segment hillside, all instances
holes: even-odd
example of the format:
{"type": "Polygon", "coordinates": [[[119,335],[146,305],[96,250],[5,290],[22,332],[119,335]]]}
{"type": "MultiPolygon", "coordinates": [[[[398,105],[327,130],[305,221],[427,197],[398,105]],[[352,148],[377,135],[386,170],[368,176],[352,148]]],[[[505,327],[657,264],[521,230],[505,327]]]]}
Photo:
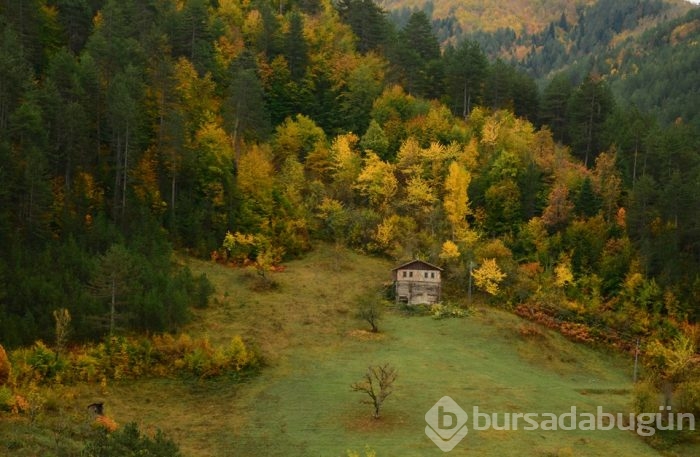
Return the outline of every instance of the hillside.
{"type": "MultiPolygon", "coordinates": [[[[406,11],[423,10],[431,14],[433,19],[442,25],[451,23],[457,39],[462,35],[469,35],[476,32],[494,32],[500,29],[511,29],[519,35],[525,33],[533,34],[542,31],[552,22],[558,21],[563,15],[575,22],[578,17],[578,13],[582,8],[596,4],[598,0],[519,0],[504,2],[493,0],[482,1],[474,0],[383,0],[379,3],[388,11],[404,16],[406,11]]],[[[671,18],[689,9],[689,3],[683,0],[670,0],[663,2],[673,6],[668,13],[671,18]]]]}
{"type": "Polygon", "coordinates": [[[639,38],[616,47],[601,67],[609,77],[611,88],[622,99],[644,111],[652,113],[664,122],[668,123],[682,121],[700,127],[700,113],[698,109],[700,98],[700,50],[698,46],[700,39],[700,9],[696,9],[687,15],[659,26],[643,34],[639,38]]]}
{"type": "MultiPolygon", "coordinates": [[[[328,436],[313,441],[325,424],[354,446],[363,422],[347,422],[345,410],[314,411],[314,394],[335,406],[345,405],[348,392],[324,391],[324,385],[346,386],[357,374],[345,374],[337,359],[355,371],[366,365],[365,354],[396,358],[421,409],[438,390],[437,373],[457,390],[466,381],[448,358],[418,350],[433,345],[440,354],[456,352],[479,371],[494,372],[516,388],[520,378],[540,397],[539,376],[562,391],[566,402],[594,389],[582,372],[601,372],[609,382],[595,392],[616,408],[628,401],[628,377],[589,347],[603,347],[628,361],[636,350],[644,372],[632,394],[637,412],[657,411],[660,400],[680,411],[700,415],[700,295],[700,128],[688,121],[663,122],[613,96],[610,77],[592,66],[612,36],[610,25],[632,30],[650,18],[663,19],[665,4],[652,0],[602,0],[580,11],[580,21],[564,17],[535,35],[508,30],[482,35],[488,46],[465,40],[443,48],[428,15],[419,10],[394,24],[374,2],[363,0],[157,0],[0,0],[0,420],[8,452],[65,447],[77,452],[85,441],[98,448],[112,441],[134,441],[133,428],[87,417],[86,404],[104,394],[120,420],[154,417],[191,450],[238,445],[260,455],[276,452],[274,436],[282,435],[293,452],[345,444],[328,436]],[[385,339],[368,338],[352,317],[357,295],[386,280],[391,264],[418,258],[442,267],[444,302],[432,312],[460,314],[472,299],[485,309],[471,318],[438,323],[448,338],[437,341],[430,317],[388,313],[385,339]],[[510,53],[498,43],[535,37],[547,42],[522,48],[536,56],[551,47],[570,69],[586,63],[574,77],[561,73],[542,86],[523,68],[492,56],[510,53]],[[512,350],[521,336],[527,353],[537,349],[549,356],[527,369],[512,350]],[[234,443],[208,417],[219,419],[242,440],[234,443]],[[503,343],[488,319],[514,336],[503,343]],[[268,430],[267,414],[286,426],[268,430]],[[200,400],[206,413],[189,423],[200,400]],[[302,396],[304,376],[315,380],[302,396]],[[614,6],[619,14],[607,15],[601,5],[614,6]],[[518,315],[534,323],[520,330],[518,315]],[[185,399],[167,415],[172,399],[185,399]],[[188,425],[176,429],[180,415],[188,425]]],[[[668,30],[650,28],[638,53],[653,56],[656,41],[668,41],[681,53],[668,55],[691,81],[690,87],[649,72],[635,92],[665,95],[663,88],[676,83],[688,100],[673,92],[671,110],[692,107],[696,59],[684,68],[684,54],[694,52],[695,27],[667,21],[668,30]]],[[[483,397],[495,382],[494,405],[508,409],[509,388],[484,376],[473,389],[483,397]]],[[[671,432],[648,442],[654,446],[693,445],[695,435],[671,432]]],[[[608,63],[624,74],[646,74],[647,68],[619,53],[608,63]]],[[[563,434],[540,454],[572,454],[570,436],[563,434]]],[[[422,421],[403,413],[385,426],[412,430],[422,421]]],[[[408,452],[401,444],[381,442],[397,456],[408,452]]],[[[362,296],[362,304],[379,305],[378,298],[362,296]]],[[[622,440],[649,453],[645,442],[622,440]]],[[[532,406],[521,396],[513,409],[532,406]]]]}
{"type": "Polygon", "coordinates": [[[522,0],[504,2],[492,0],[483,1],[475,0],[439,0],[435,1],[417,0],[384,0],[379,3],[389,11],[398,13],[402,10],[409,10],[422,9],[432,14],[433,19],[443,22],[454,21],[458,27],[457,31],[466,34],[477,31],[493,32],[499,29],[511,28],[518,33],[526,32],[531,33],[538,32],[551,22],[557,20],[563,13],[570,17],[574,17],[577,8],[594,2],[590,0],[546,0],[542,1],[522,0]]]}
{"type": "MultiPolygon", "coordinates": [[[[199,311],[187,331],[194,337],[208,335],[214,344],[237,334],[258,342],[268,363],[261,374],[240,385],[229,379],[150,379],[110,382],[105,386],[85,384],[54,386],[49,408],[32,425],[17,419],[0,419],[0,455],[19,457],[48,454],[73,455],[84,435],[82,408],[96,399],[104,400],[106,411],[119,425],[135,420],[143,430],[161,429],[178,443],[185,457],[233,455],[295,456],[344,456],[349,448],[361,452],[367,445],[382,455],[432,455],[440,450],[423,434],[425,413],[441,396],[450,395],[470,412],[473,404],[488,412],[528,411],[567,412],[573,404],[581,411],[592,411],[601,403],[610,411],[623,412],[630,408],[632,359],[590,350],[496,308],[478,306],[468,318],[440,320],[387,307],[377,336],[366,331],[364,324],[352,317],[355,295],[379,287],[388,276],[392,263],[321,244],[304,259],[287,263],[285,271],[272,275],[279,287],[267,293],[254,292],[248,271],[191,259],[184,259],[196,273],[206,273],[217,289],[211,307],[199,311]],[[387,399],[382,421],[373,421],[361,396],[348,387],[362,375],[368,363],[392,363],[399,371],[395,393],[387,399]]],[[[567,455],[607,456],[614,452],[619,455],[661,456],[633,433],[617,431],[500,432],[472,430],[451,455],[518,456],[527,448],[532,456],[567,455]]]]}
{"type": "Polygon", "coordinates": [[[465,38],[476,41],[490,59],[502,59],[515,65],[537,80],[542,88],[557,74],[564,73],[573,83],[580,83],[591,72],[604,77],[609,83],[616,98],[645,112],[652,113],[665,125],[679,119],[698,125],[700,121],[697,102],[700,98],[700,89],[696,72],[698,61],[696,44],[700,33],[697,23],[698,8],[686,1],[626,0],[599,0],[586,2],[477,2],[473,4],[468,2],[385,2],[394,19],[403,24],[411,11],[421,7],[432,17],[434,32],[443,45],[454,44],[465,38]]]}

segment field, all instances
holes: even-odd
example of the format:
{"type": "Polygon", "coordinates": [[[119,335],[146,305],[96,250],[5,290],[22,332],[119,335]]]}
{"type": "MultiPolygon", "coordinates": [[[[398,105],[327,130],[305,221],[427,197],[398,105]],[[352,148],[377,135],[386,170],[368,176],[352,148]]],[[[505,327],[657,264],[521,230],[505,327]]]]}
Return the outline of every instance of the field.
{"type": "MultiPolygon", "coordinates": [[[[287,263],[285,270],[271,275],[277,287],[265,292],[254,291],[257,281],[254,273],[197,260],[182,259],[196,273],[205,272],[217,289],[212,305],[198,312],[188,332],[194,335],[208,335],[213,342],[224,342],[237,333],[256,343],[268,363],[258,375],[238,384],[226,379],[207,381],[172,379],[151,379],[100,386],[86,385],[62,387],[58,409],[72,418],[80,415],[86,405],[98,398],[104,401],[107,414],[121,424],[136,420],[144,430],[163,429],[188,456],[345,456],[349,450],[363,451],[367,445],[380,456],[427,456],[444,454],[425,436],[425,413],[439,399],[448,394],[471,414],[473,404],[486,413],[541,412],[565,413],[574,405],[581,411],[593,412],[598,404],[608,412],[630,412],[632,360],[580,346],[498,309],[477,306],[467,318],[436,320],[429,316],[410,315],[389,307],[376,335],[368,332],[365,325],[353,318],[353,300],[361,291],[379,287],[389,279],[390,263],[322,245],[302,260],[287,263]],[[362,403],[365,397],[349,388],[351,383],[360,379],[368,365],[389,362],[398,369],[395,393],[386,400],[381,420],[372,420],[370,406],[362,403]]],[[[635,433],[616,430],[608,431],[471,431],[450,455],[511,456],[554,456],[663,455],[646,445],[635,433]]],[[[61,432],[61,422],[57,417],[44,428],[20,422],[0,421],[0,441],[15,440],[14,451],[0,445],[0,455],[52,455],[37,451],[51,446],[51,440],[71,440],[61,432]]]]}

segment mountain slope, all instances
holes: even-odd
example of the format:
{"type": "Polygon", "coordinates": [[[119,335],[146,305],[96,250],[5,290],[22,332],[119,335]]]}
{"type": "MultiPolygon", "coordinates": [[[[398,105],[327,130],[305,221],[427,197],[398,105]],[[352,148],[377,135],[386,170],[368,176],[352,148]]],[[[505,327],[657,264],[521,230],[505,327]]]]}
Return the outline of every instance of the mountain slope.
{"type": "Polygon", "coordinates": [[[504,2],[493,0],[440,0],[433,2],[422,0],[385,0],[379,3],[389,11],[405,9],[423,9],[432,12],[434,20],[454,18],[464,32],[469,33],[477,30],[492,31],[502,28],[510,28],[519,32],[524,31],[532,33],[540,30],[546,26],[549,22],[558,18],[562,12],[574,16],[577,7],[593,2],[589,0],[521,0],[504,2]]]}
{"type": "Polygon", "coordinates": [[[418,7],[433,17],[434,30],[442,45],[458,43],[462,38],[476,41],[491,60],[501,59],[517,66],[544,85],[557,73],[566,72],[571,82],[576,85],[592,72],[601,76],[608,81],[617,99],[651,113],[665,124],[681,119],[688,123],[700,124],[699,102],[700,86],[697,70],[700,66],[700,8],[684,0],[568,0],[519,0],[511,2],[444,1],[432,2],[421,0],[385,0],[382,5],[392,12],[392,18],[400,24],[418,7]]]}
{"type": "MultiPolygon", "coordinates": [[[[392,12],[422,9],[432,14],[433,19],[437,21],[454,20],[459,27],[460,31],[467,34],[477,31],[491,32],[504,28],[510,28],[519,33],[536,33],[545,29],[550,22],[557,20],[564,14],[569,18],[576,18],[578,9],[596,4],[597,0],[515,0],[506,2],[493,0],[379,0],[379,4],[388,11],[392,12]]],[[[673,9],[670,15],[675,16],[688,10],[692,6],[684,0],[666,0],[662,2],[673,9]]]]}
{"type": "Polygon", "coordinates": [[[620,97],[644,111],[652,112],[661,120],[668,123],[680,120],[700,127],[700,114],[697,109],[700,101],[700,9],[696,9],[683,18],[664,24],[648,32],[638,39],[617,48],[615,54],[606,60],[605,72],[608,76],[614,91],[620,97]]]}

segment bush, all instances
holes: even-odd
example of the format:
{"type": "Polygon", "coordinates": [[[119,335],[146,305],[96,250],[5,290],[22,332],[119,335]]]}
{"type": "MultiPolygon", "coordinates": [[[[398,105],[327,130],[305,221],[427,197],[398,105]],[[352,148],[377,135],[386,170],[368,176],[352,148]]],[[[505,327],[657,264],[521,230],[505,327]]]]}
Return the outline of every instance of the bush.
{"type": "Polygon", "coordinates": [[[1,344],[0,346],[0,386],[4,385],[9,383],[11,375],[12,367],[6,352],[1,344]]]}
{"type": "Polygon", "coordinates": [[[58,355],[41,341],[37,341],[31,348],[17,350],[12,353],[14,363],[16,380],[19,384],[26,383],[33,381],[38,382],[46,382],[60,379],[66,364],[66,360],[58,355]]]}
{"type": "Polygon", "coordinates": [[[146,376],[163,376],[183,374],[194,375],[201,378],[220,376],[228,372],[239,372],[257,367],[259,361],[257,352],[246,344],[239,336],[233,337],[227,346],[213,347],[207,339],[194,339],[184,333],[176,337],[168,334],[146,338],[112,337],[97,345],[89,345],[73,349],[65,358],[59,357],[39,341],[31,349],[19,349],[12,353],[19,385],[34,383],[63,382],[103,382],[109,379],[136,379],[146,376]]]}
{"type": "Polygon", "coordinates": [[[468,312],[456,306],[450,305],[434,304],[431,308],[431,314],[434,319],[457,318],[462,318],[467,316],[468,312]]]}
{"type": "Polygon", "coordinates": [[[14,396],[11,390],[6,386],[0,386],[0,411],[9,412],[14,404],[14,396]]]}
{"type": "Polygon", "coordinates": [[[112,457],[135,456],[162,457],[178,457],[182,456],[176,443],[158,430],[153,438],[141,433],[136,423],[126,424],[121,430],[110,432],[107,427],[99,427],[94,438],[87,444],[82,453],[86,457],[112,457]]]}
{"type": "Polygon", "coordinates": [[[522,338],[527,339],[543,339],[545,336],[540,326],[535,324],[529,323],[523,323],[518,328],[518,333],[522,338]]]}
{"type": "Polygon", "coordinates": [[[659,394],[652,384],[647,381],[636,383],[633,392],[633,407],[635,414],[652,413],[657,413],[659,406],[659,394]]]}
{"type": "Polygon", "coordinates": [[[694,380],[683,383],[679,386],[679,392],[678,399],[680,410],[683,412],[693,413],[696,417],[700,417],[700,381],[694,380]]]}

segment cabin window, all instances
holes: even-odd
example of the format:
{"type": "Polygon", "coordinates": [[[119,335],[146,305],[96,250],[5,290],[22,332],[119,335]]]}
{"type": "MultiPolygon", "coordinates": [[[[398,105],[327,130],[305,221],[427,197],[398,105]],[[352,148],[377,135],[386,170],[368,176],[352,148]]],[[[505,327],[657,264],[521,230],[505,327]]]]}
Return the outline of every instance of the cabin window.
{"type": "Polygon", "coordinates": [[[434,279],[435,277],[435,273],[433,272],[431,272],[431,279],[434,279]]]}
{"type": "Polygon", "coordinates": [[[403,271],[402,277],[406,278],[407,276],[407,272],[405,271],[403,271]]]}
{"type": "Polygon", "coordinates": [[[427,280],[428,276],[428,272],[424,272],[424,278],[426,278],[427,280]]]}
{"type": "Polygon", "coordinates": [[[409,273],[409,277],[413,278],[411,277],[413,277],[413,273],[411,270],[409,273]]]}

